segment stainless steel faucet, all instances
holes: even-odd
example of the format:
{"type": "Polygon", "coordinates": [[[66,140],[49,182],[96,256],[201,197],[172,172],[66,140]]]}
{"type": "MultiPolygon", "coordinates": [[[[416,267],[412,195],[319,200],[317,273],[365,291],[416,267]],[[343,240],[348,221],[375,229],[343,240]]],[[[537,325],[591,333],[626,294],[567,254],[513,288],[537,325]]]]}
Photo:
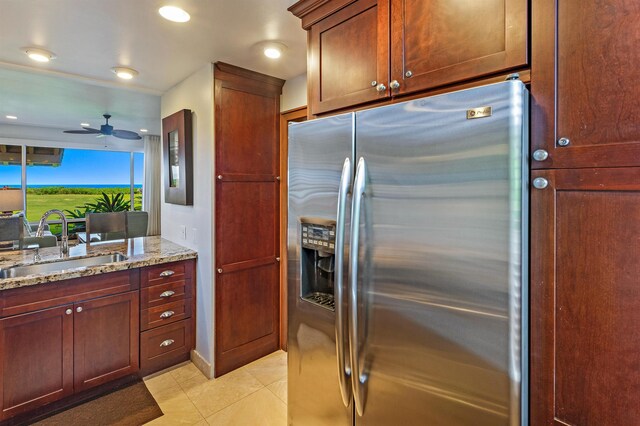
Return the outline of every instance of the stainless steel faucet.
{"type": "Polygon", "coordinates": [[[68,254],[68,225],[67,218],[61,210],[56,209],[52,209],[45,212],[42,216],[39,222],[38,228],[36,232],[36,237],[42,237],[44,234],[44,227],[48,218],[51,214],[57,214],[61,217],[62,223],[61,251],[62,255],[68,254]]]}

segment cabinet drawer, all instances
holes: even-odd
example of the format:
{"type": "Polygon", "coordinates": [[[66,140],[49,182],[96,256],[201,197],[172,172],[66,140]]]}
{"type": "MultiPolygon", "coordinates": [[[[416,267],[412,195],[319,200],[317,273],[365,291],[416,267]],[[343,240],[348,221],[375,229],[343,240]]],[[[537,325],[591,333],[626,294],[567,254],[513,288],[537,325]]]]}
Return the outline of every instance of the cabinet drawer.
{"type": "Polygon", "coordinates": [[[192,299],[190,298],[161,305],[147,309],[141,310],[141,330],[145,330],[185,319],[191,317],[191,305],[192,299]]]}
{"type": "Polygon", "coordinates": [[[171,302],[193,297],[192,296],[192,280],[180,279],[149,287],[141,288],[141,309],[145,309],[171,302]]]}
{"type": "Polygon", "coordinates": [[[143,332],[141,334],[140,348],[141,352],[141,369],[145,375],[187,359],[192,348],[192,325],[191,320],[184,320],[143,332]]]}
{"type": "Polygon", "coordinates": [[[144,268],[142,272],[142,286],[145,287],[151,286],[167,282],[170,282],[185,279],[185,274],[187,274],[187,266],[186,262],[176,262],[172,263],[167,263],[144,268]]]}

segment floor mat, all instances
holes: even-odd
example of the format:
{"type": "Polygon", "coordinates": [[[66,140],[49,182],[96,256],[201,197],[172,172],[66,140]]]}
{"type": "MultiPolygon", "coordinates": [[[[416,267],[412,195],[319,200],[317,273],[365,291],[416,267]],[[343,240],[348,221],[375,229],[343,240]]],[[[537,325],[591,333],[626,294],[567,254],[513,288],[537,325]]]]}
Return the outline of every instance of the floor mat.
{"type": "Polygon", "coordinates": [[[40,426],[68,426],[77,425],[108,426],[139,426],[163,415],[162,411],[142,381],[134,384],[65,410],[33,424],[40,426]]]}

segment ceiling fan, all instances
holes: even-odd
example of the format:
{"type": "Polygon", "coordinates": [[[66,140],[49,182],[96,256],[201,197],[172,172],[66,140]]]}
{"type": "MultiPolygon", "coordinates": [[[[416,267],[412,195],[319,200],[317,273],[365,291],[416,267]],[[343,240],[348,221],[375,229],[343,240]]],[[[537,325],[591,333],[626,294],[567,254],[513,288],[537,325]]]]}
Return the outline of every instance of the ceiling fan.
{"type": "Polygon", "coordinates": [[[63,133],[78,134],[94,134],[99,135],[96,137],[112,136],[123,139],[134,140],[138,140],[142,139],[138,133],[131,131],[116,129],[113,128],[108,122],[111,117],[111,114],[104,114],[103,116],[107,122],[105,124],[101,125],[100,130],[88,127],[83,127],[84,130],[67,130],[63,133]]]}

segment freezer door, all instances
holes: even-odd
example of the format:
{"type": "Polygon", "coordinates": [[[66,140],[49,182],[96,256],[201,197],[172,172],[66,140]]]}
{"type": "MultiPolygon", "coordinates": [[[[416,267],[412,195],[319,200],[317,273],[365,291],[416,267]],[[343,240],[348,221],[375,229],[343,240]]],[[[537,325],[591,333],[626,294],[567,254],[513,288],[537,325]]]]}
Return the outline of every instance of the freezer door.
{"type": "MultiPolygon", "coordinates": [[[[352,407],[350,395],[345,406],[341,397],[336,343],[335,312],[301,298],[301,221],[325,224],[336,222],[338,192],[345,158],[351,160],[353,143],[353,113],[295,124],[289,126],[288,219],[287,252],[288,260],[288,425],[352,425],[352,407]]],[[[350,383],[346,382],[346,388],[350,391],[350,383]]]]}
{"type": "Polygon", "coordinates": [[[357,255],[352,241],[352,256],[358,256],[354,278],[356,310],[351,324],[352,348],[356,362],[356,425],[519,425],[521,420],[522,350],[526,282],[522,279],[526,189],[523,180],[523,154],[526,150],[528,95],[521,82],[512,81],[356,113],[356,157],[360,162],[355,178],[352,235],[359,242],[357,255]]]}

